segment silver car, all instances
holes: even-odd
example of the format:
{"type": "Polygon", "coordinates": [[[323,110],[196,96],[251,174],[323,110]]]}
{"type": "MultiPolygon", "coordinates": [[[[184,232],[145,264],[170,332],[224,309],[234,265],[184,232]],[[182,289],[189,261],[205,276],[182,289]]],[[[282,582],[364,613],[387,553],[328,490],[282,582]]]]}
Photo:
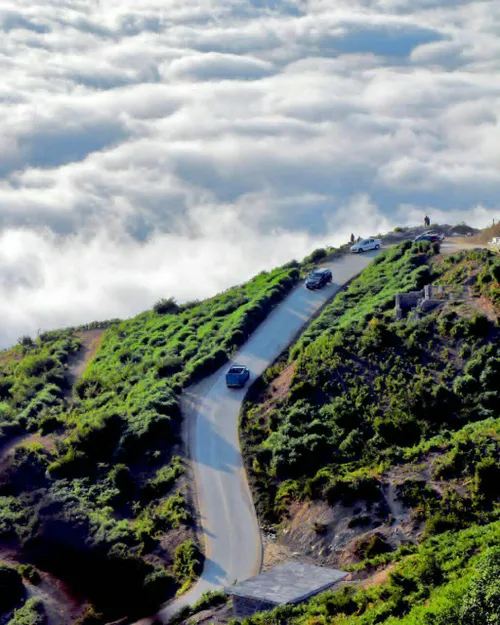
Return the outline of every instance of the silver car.
{"type": "Polygon", "coordinates": [[[356,253],[360,253],[371,250],[376,250],[380,249],[382,243],[381,240],[373,238],[366,238],[368,239],[363,239],[359,241],[351,247],[351,252],[356,253]]]}

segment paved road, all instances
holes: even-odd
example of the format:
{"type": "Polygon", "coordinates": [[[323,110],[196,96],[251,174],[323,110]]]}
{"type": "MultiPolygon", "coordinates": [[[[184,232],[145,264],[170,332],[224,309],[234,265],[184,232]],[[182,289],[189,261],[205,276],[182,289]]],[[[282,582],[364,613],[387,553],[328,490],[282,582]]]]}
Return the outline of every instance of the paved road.
{"type": "MultiPolygon", "coordinates": [[[[226,389],[224,377],[228,364],[206,381],[185,391],[183,401],[188,413],[190,450],[193,461],[200,516],[206,551],[206,562],[201,578],[193,589],[159,613],[159,617],[164,622],[183,606],[194,603],[204,591],[223,587],[237,580],[243,580],[257,573],[260,567],[262,550],[259,528],[240,453],[238,433],[238,417],[246,390],[226,389]]],[[[328,265],[332,270],[333,284],[320,291],[309,291],[301,284],[273,311],[235,356],[232,362],[246,363],[250,370],[252,379],[260,375],[293,340],[300,330],[339,289],[371,262],[378,252],[369,252],[364,254],[345,256],[328,265]]]]}

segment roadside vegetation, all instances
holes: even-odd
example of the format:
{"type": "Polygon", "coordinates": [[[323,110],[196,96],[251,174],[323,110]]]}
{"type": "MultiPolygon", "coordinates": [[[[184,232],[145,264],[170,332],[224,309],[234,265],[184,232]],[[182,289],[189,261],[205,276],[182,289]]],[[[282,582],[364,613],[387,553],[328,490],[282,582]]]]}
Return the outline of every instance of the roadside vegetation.
{"type": "MultiPolygon", "coordinates": [[[[270,613],[264,613],[244,620],[245,625],[422,625],[426,624],[439,625],[497,625],[500,617],[500,588],[498,582],[500,578],[500,522],[484,527],[475,527],[455,533],[445,533],[428,540],[412,555],[402,559],[391,573],[387,583],[362,590],[350,584],[338,591],[323,593],[305,605],[281,607],[270,613]]],[[[237,625],[239,621],[232,619],[232,624],[237,625]]]]}
{"type": "MultiPolygon", "coordinates": [[[[137,617],[153,611],[158,605],[193,583],[202,566],[202,556],[194,539],[193,516],[184,486],[184,461],[178,456],[180,415],[178,396],[184,386],[195,382],[222,366],[300,278],[298,262],[274,270],[262,273],[249,282],[204,301],[178,305],[171,299],[160,300],[153,309],[127,321],[109,321],[99,348],[80,379],[71,386],[70,364],[81,348],[81,340],[74,330],[47,332],[34,339],[24,336],[15,347],[0,354],[0,544],[18,553],[19,558],[61,578],[94,604],[93,624],[125,616],[137,617]]],[[[12,623],[25,623],[41,611],[37,604],[18,598],[19,609],[12,623]]]]}
{"type": "Polygon", "coordinates": [[[242,416],[242,434],[249,473],[262,523],[283,531],[284,545],[294,532],[293,509],[321,511],[309,528],[315,548],[310,555],[325,563],[346,567],[361,577],[388,565],[395,566],[388,583],[371,589],[352,588],[323,596],[304,607],[282,609],[270,616],[255,617],[247,623],[392,624],[498,623],[500,611],[498,579],[500,520],[500,362],[498,317],[500,312],[500,258],[487,251],[470,251],[442,258],[436,244],[405,242],[380,255],[311,325],[287,356],[268,370],[249,397],[242,416]],[[444,285],[458,294],[424,315],[395,320],[394,295],[421,288],[426,284],[444,285]],[[292,374],[284,393],[282,374],[292,374]],[[332,554],[324,561],[318,553],[332,554]]]}

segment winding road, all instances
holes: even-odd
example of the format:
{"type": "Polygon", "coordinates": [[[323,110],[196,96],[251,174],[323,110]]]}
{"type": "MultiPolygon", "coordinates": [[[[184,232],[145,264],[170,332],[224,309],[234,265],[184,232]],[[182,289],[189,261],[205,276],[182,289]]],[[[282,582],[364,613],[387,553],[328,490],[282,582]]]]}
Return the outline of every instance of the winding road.
{"type": "MultiPolygon", "coordinates": [[[[341,287],[364,269],[379,252],[374,251],[358,255],[346,255],[325,266],[331,269],[334,283],[319,291],[307,291],[301,282],[261,325],[229,363],[209,378],[185,391],[182,399],[183,411],[187,421],[189,448],[194,470],[198,505],[205,545],[206,561],[200,580],[190,591],[168,605],[156,616],[164,624],[184,606],[194,604],[205,591],[218,589],[257,574],[261,566],[262,548],[259,527],[244,468],[239,444],[238,418],[246,390],[227,389],[225,383],[225,371],[234,362],[247,364],[251,372],[251,380],[260,376],[298,334],[327,301],[334,297],[341,287]]],[[[448,241],[441,246],[441,254],[451,254],[463,249],[472,249],[480,246],[466,242],[448,241]]]]}
{"type": "Polygon", "coordinates": [[[261,375],[265,370],[294,339],[302,328],[337,291],[371,262],[378,252],[370,252],[359,255],[346,255],[325,266],[331,269],[334,283],[318,291],[308,291],[301,282],[283,302],[278,305],[228,364],[208,379],[186,390],[183,397],[183,410],[188,420],[190,454],[193,462],[199,511],[204,538],[206,559],[200,580],[190,591],[163,609],[157,616],[165,623],[180,609],[197,601],[203,592],[227,586],[236,580],[243,580],[258,573],[261,563],[262,550],[259,527],[244,468],[239,444],[238,418],[246,390],[227,389],[225,383],[225,372],[232,362],[246,363],[251,372],[251,380],[261,375]]]}

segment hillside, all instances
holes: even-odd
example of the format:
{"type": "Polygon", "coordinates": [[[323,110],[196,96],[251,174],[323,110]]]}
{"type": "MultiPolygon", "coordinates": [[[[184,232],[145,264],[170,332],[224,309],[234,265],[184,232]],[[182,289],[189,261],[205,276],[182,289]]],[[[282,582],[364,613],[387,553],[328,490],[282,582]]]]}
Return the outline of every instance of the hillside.
{"type": "MultiPolygon", "coordinates": [[[[399,602],[400,587],[369,589],[376,582],[409,575],[420,591],[398,610],[405,615],[459,574],[465,576],[461,589],[475,576],[496,570],[487,548],[498,543],[498,456],[498,318],[500,299],[498,258],[485,251],[463,252],[453,257],[442,257],[436,244],[404,242],[382,254],[310,324],[293,348],[252,387],[242,420],[242,439],[258,512],[269,537],[266,562],[296,556],[349,569],[353,586],[341,599],[322,599],[282,618],[306,622],[330,614],[323,600],[360,614],[367,602],[376,606],[389,595],[399,602]],[[432,284],[445,286],[457,298],[444,301],[423,317],[394,320],[394,295],[432,284]],[[440,574],[422,581],[418,576],[426,567],[429,548],[440,574]],[[458,555],[465,544],[466,559],[458,555]]],[[[180,392],[222,366],[310,268],[338,251],[318,249],[301,263],[293,262],[210,299],[181,305],[168,298],[133,319],[42,333],[36,338],[22,337],[14,348],[0,352],[0,600],[0,624],[99,625],[126,616],[133,620],[154,611],[160,603],[191,586],[204,561],[198,541],[197,513],[191,500],[191,470],[181,442],[180,392]]]]}
{"type": "Polygon", "coordinates": [[[310,326],[287,356],[268,371],[248,399],[241,421],[247,464],[261,521],[270,536],[266,561],[298,556],[318,563],[340,566],[351,571],[351,584],[337,593],[327,593],[308,604],[249,619],[248,623],[307,623],[339,625],[400,624],[498,623],[500,611],[500,491],[497,484],[500,478],[500,366],[498,318],[500,311],[500,258],[482,249],[442,258],[439,247],[405,242],[380,255],[310,326]],[[442,285],[444,294],[427,313],[395,319],[394,295],[421,288],[424,284],[442,285]]]}
{"type": "MultiPolygon", "coordinates": [[[[15,566],[26,576],[19,595],[12,594],[12,604],[0,609],[11,609],[33,593],[38,611],[48,610],[42,586],[31,583],[20,563],[34,565],[68,584],[88,623],[101,623],[124,616],[138,617],[152,611],[181,588],[190,584],[200,569],[201,558],[194,530],[194,513],[187,497],[184,461],[179,438],[180,412],[177,398],[185,386],[218,368],[290,290],[300,275],[297,263],[263,273],[247,283],[205,301],[177,306],[172,300],[160,300],[153,309],[127,321],[109,322],[103,334],[79,329],[45,332],[35,339],[24,336],[14,348],[0,353],[0,558],[7,559],[11,566],[4,577],[16,579],[15,566]]],[[[22,610],[35,610],[31,604],[22,610]]]]}

